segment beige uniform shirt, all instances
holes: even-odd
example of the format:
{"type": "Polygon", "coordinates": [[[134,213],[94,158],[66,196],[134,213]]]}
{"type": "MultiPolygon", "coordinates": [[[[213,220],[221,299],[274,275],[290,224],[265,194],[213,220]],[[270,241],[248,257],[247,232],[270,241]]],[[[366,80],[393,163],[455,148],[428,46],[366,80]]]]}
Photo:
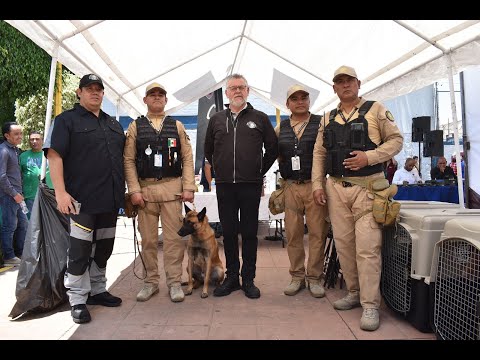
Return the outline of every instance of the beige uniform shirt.
{"type": "MultiPolygon", "coordinates": [[[[136,143],[137,131],[136,122],[132,121],[129,126],[127,131],[124,152],[124,160],[125,176],[129,193],[141,192],[141,188],[138,177],[135,163],[136,153],[136,143]]],[[[182,179],[183,191],[187,190],[196,191],[193,161],[193,153],[190,141],[183,124],[177,120],[176,123],[181,145],[182,173],[182,179]]],[[[147,116],[151,121],[156,130],[161,130],[165,115],[155,116],[147,113],[147,116]]]]}
{"type": "MultiPolygon", "coordinates": [[[[395,122],[390,112],[379,102],[375,102],[365,116],[368,123],[368,137],[378,146],[376,149],[367,151],[365,153],[368,159],[368,165],[375,165],[386,161],[399,153],[403,146],[403,137],[395,122]]],[[[323,183],[325,179],[325,167],[327,151],[323,145],[323,134],[325,125],[328,124],[330,112],[328,112],[322,120],[318,133],[313,153],[312,180],[313,184],[312,189],[313,192],[318,189],[323,189],[323,183]]],[[[360,102],[355,107],[356,116],[352,115],[352,120],[358,118],[358,109],[365,103],[366,99],[360,98],[360,102]]],[[[334,120],[341,124],[345,123],[338,113],[334,120]]],[[[341,103],[339,103],[336,110],[340,110],[341,103]]]]}

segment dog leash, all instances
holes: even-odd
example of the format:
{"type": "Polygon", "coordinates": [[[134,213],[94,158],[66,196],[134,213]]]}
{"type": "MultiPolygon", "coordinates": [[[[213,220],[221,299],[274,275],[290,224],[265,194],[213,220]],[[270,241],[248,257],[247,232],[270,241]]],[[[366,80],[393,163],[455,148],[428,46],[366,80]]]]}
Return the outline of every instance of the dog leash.
{"type": "Polygon", "coordinates": [[[147,271],[145,263],[141,252],[139,246],[136,230],[136,216],[134,216],[133,218],[132,216],[132,221],[134,233],[134,253],[133,272],[134,274],[138,279],[143,280],[147,277],[147,271]],[[138,253],[142,263],[144,271],[144,277],[142,278],[137,275],[135,271],[137,254],[137,250],[138,248],[138,253]]]}
{"type": "MultiPolygon", "coordinates": [[[[137,211],[136,209],[135,214],[132,218],[132,221],[134,233],[134,253],[133,272],[135,277],[141,280],[143,280],[148,276],[147,271],[145,263],[142,254],[142,252],[139,247],[139,244],[137,236],[136,227],[136,222],[135,220],[138,215],[138,209],[137,211]],[[142,263],[145,276],[143,277],[139,277],[135,271],[137,254],[137,248],[138,250],[138,254],[142,263]]],[[[177,198],[175,199],[160,201],[148,201],[144,200],[144,202],[157,203],[163,203],[181,200],[181,198],[177,198]]]]}

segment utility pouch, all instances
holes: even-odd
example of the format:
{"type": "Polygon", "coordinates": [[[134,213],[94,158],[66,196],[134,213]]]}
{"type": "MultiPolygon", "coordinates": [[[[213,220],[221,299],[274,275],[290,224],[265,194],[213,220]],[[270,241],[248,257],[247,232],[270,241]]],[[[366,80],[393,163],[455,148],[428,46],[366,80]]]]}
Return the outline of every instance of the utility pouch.
{"type": "Polygon", "coordinates": [[[388,186],[388,181],[385,179],[381,179],[373,182],[371,186],[374,197],[372,212],[373,212],[373,216],[376,222],[381,224],[385,227],[394,225],[398,222],[400,209],[401,205],[400,202],[393,200],[393,196],[397,193],[398,189],[396,185],[394,184],[388,186]],[[386,180],[387,186],[385,189],[385,184],[382,185],[383,180],[386,180]]]}
{"type": "Polygon", "coordinates": [[[280,187],[276,190],[271,193],[269,200],[269,209],[272,214],[275,215],[279,214],[285,211],[285,190],[288,186],[287,181],[281,178],[279,180],[280,187]]]}
{"type": "MultiPolygon", "coordinates": [[[[371,182],[371,189],[373,192],[377,191],[381,191],[386,189],[389,188],[390,185],[387,179],[378,179],[371,182]]],[[[397,193],[396,192],[395,190],[395,194],[391,196],[393,196],[397,193]]]]}

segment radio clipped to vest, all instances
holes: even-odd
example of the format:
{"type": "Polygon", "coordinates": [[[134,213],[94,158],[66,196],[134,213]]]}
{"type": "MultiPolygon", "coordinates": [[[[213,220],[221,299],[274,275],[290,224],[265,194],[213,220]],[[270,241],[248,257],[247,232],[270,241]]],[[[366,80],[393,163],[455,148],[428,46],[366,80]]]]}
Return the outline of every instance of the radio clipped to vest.
{"type": "Polygon", "coordinates": [[[350,142],[352,149],[359,150],[364,150],[366,146],[365,141],[365,131],[364,124],[362,123],[354,123],[351,125],[350,132],[350,142]]]}
{"type": "Polygon", "coordinates": [[[335,143],[335,139],[334,132],[331,130],[333,129],[325,129],[324,132],[323,137],[323,141],[324,147],[328,150],[332,149],[334,147],[335,143]]]}

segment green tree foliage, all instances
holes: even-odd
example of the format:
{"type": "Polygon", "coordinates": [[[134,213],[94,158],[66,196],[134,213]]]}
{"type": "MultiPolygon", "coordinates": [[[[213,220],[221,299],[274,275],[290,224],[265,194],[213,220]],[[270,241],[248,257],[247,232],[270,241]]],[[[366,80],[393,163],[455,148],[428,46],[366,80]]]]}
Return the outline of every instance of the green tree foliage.
{"type": "Polygon", "coordinates": [[[0,20],[0,125],[7,121],[14,121],[15,101],[17,98],[29,96],[48,86],[51,60],[51,57],[42,49],[16,29],[2,20],[0,20]]]}
{"type": "MultiPolygon", "coordinates": [[[[16,121],[23,126],[23,138],[21,148],[25,150],[29,150],[28,135],[31,131],[35,130],[43,132],[45,125],[46,108],[48,97],[48,86],[39,91],[34,95],[21,97],[16,100],[15,105],[16,108],[15,113],[16,121]]],[[[78,87],[79,79],[80,78],[65,69],[62,72],[62,111],[71,109],[77,100],[75,91],[78,87]]],[[[52,111],[52,120],[54,116],[53,111],[55,104],[53,104],[52,111]]]]}

